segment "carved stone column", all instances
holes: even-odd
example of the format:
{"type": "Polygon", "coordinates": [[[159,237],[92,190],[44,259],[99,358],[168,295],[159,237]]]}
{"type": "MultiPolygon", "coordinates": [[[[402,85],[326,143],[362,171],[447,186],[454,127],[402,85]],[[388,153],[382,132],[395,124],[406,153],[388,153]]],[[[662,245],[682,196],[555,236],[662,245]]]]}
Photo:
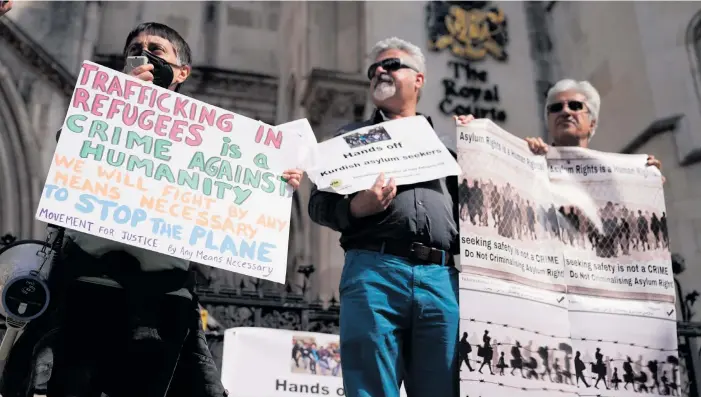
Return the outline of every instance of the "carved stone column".
{"type": "MultiPolygon", "coordinates": [[[[320,143],[334,136],[337,129],[346,124],[363,118],[367,96],[368,80],[361,75],[337,72],[319,69],[313,69],[308,77],[302,100],[302,105],[320,143]]],[[[338,299],[338,286],[344,259],[344,255],[339,243],[340,234],[325,227],[309,222],[305,235],[310,239],[310,258],[317,270],[312,276],[312,296],[320,296],[323,305],[327,306],[332,298],[338,299]]],[[[299,196],[301,206],[306,210],[309,198],[309,190],[305,189],[299,196]]]]}
{"type": "Polygon", "coordinates": [[[306,111],[309,120],[317,135],[317,140],[322,141],[334,135],[336,129],[343,125],[363,118],[367,97],[368,81],[364,76],[320,69],[312,69],[307,81],[302,100],[302,104],[306,111]]]}

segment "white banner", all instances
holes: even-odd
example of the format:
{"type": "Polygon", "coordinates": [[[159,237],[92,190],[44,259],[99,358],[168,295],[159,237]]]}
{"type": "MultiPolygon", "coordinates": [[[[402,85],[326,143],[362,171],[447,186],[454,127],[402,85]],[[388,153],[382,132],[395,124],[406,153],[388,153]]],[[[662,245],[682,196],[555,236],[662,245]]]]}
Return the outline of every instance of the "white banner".
{"type": "Polygon", "coordinates": [[[398,185],[412,184],[460,174],[460,169],[456,161],[438,137],[426,118],[422,116],[413,116],[385,122],[351,131],[318,144],[314,168],[307,170],[310,180],[316,184],[319,190],[331,192],[345,195],[370,188],[380,173],[384,173],[386,181],[393,177],[398,185]]]}
{"type": "Polygon", "coordinates": [[[678,393],[679,381],[674,283],[668,241],[663,189],[660,170],[646,166],[646,155],[619,155],[577,148],[550,148],[547,157],[533,155],[525,143],[488,120],[476,120],[458,128],[458,160],[462,169],[459,190],[461,249],[460,264],[461,337],[460,341],[461,395],[566,396],[630,396],[645,392],[660,396],[678,393]]]}
{"type": "MultiPolygon", "coordinates": [[[[229,392],[229,397],[263,397],[286,396],[298,397],[309,396],[344,396],[339,339],[338,335],[260,328],[233,328],[225,331],[222,368],[222,383],[229,392]]],[[[401,396],[406,397],[406,393],[402,387],[401,396]]]]}
{"type": "Polygon", "coordinates": [[[292,197],[292,189],[281,177],[282,171],[305,164],[307,151],[317,142],[306,119],[287,124],[282,128],[274,127],[150,84],[90,62],[83,63],[36,214],[36,219],[117,242],[280,283],[285,282],[292,197]]]}

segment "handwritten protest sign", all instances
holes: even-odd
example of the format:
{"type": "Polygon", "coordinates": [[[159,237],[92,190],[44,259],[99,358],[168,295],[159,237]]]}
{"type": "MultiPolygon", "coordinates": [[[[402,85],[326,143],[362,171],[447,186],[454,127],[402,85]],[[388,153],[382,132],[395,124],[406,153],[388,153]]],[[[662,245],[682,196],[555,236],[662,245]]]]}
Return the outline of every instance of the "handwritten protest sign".
{"type": "Polygon", "coordinates": [[[69,107],[36,215],[39,220],[115,241],[243,274],[284,283],[286,273],[292,189],[281,177],[282,172],[304,162],[304,152],[298,148],[315,140],[306,120],[296,121],[291,133],[149,84],[90,62],[84,62],[69,107]]]}
{"type": "Polygon", "coordinates": [[[457,175],[461,172],[459,166],[424,116],[414,116],[386,122],[358,129],[318,144],[315,167],[306,171],[309,177],[317,186],[319,190],[342,194],[350,194],[371,187],[380,173],[384,173],[386,178],[394,178],[397,185],[404,185],[418,183],[453,175],[457,175]]]}

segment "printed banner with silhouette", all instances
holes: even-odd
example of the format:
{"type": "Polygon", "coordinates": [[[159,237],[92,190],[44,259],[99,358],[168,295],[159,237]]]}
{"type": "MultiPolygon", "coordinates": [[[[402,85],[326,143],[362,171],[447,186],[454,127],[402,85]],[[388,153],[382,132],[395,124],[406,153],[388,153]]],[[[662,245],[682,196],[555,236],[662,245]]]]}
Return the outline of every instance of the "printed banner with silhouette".
{"type": "Polygon", "coordinates": [[[546,156],[532,154],[525,141],[515,137],[488,120],[476,120],[457,129],[458,161],[462,169],[459,177],[461,334],[459,342],[461,396],[517,395],[619,396],[643,394],[672,395],[679,393],[679,363],[677,345],[675,294],[661,174],[657,168],[646,166],[647,155],[620,155],[578,148],[550,147],[546,156]]]}
{"type": "Polygon", "coordinates": [[[385,122],[351,131],[318,144],[313,168],[307,170],[310,180],[316,184],[319,190],[342,194],[350,194],[371,187],[380,173],[384,173],[386,181],[393,177],[397,185],[412,184],[460,174],[460,168],[451,154],[438,137],[426,118],[422,116],[413,116],[385,122]]]}
{"type": "MultiPolygon", "coordinates": [[[[320,396],[346,396],[343,388],[340,344],[338,335],[274,329],[241,327],[225,330],[222,364],[222,383],[229,392],[230,397],[320,396]]],[[[407,397],[403,387],[400,392],[402,397],[407,397]]]]}
{"type": "Polygon", "coordinates": [[[292,189],[281,176],[282,172],[305,162],[307,150],[317,143],[306,119],[274,127],[153,85],[87,61],[82,66],[36,214],[38,220],[62,226],[119,243],[134,246],[239,273],[282,283],[286,274],[292,189]]]}

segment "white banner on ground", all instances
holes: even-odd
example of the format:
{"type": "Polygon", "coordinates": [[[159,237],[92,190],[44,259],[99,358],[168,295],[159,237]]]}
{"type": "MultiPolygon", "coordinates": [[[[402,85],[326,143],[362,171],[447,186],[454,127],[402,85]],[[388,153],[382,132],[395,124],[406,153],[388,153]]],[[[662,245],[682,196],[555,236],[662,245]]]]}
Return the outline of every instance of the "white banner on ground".
{"type": "Polygon", "coordinates": [[[282,283],[286,274],[292,189],[280,176],[284,170],[305,164],[307,151],[317,143],[306,119],[274,127],[136,79],[87,61],[83,63],[36,214],[38,220],[101,237],[120,245],[134,246],[239,273],[282,283]]]}
{"type": "Polygon", "coordinates": [[[440,140],[426,118],[422,116],[413,116],[385,122],[351,131],[318,144],[315,166],[307,171],[310,180],[316,184],[319,190],[342,194],[350,194],[371,187],[380,173],[384,173],[385,179],[394,178],[397,185],[413,184],[460,174],[460,168],[450,152],[440,140]]]}
{"type": "MultiPolygon", "coordinates": [[[[263,397],[286,396],[298,397],[315,396],[345,396],[342,379],[339,335],[261,328],[233,328],[225,331],[222,366],[222,383],[229,392],[229,397],[263,397]]],[[[406,397],[403,387],[400,396],[406,397]]]]}
{"type": "Polygon", "coordinates": [[[674,284],[668,238],[661,174],[656,168],[646,167],[646,156],[612,154],[577,148],[550,148],[547,157],[533,155],[525,143],[488,120],[476,120],[457,129],[458,159],[462,169],[459,190],[461,248],[460,265],[461,337],[460,341],[461,395],[566,396],[632,396],[643,392],[658,395],[678,394],[679,381],[674,284]]]}

